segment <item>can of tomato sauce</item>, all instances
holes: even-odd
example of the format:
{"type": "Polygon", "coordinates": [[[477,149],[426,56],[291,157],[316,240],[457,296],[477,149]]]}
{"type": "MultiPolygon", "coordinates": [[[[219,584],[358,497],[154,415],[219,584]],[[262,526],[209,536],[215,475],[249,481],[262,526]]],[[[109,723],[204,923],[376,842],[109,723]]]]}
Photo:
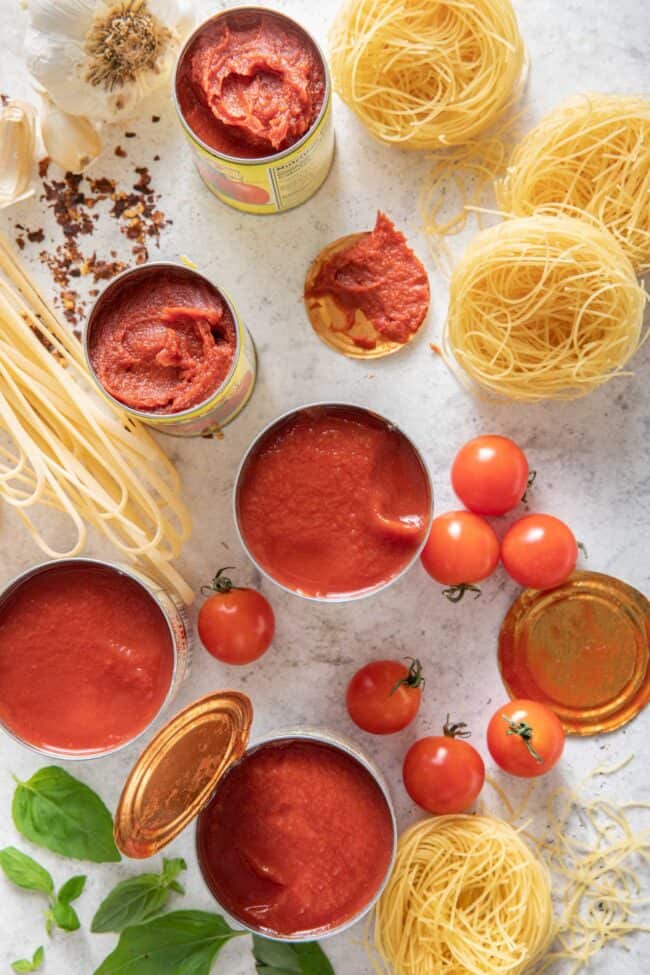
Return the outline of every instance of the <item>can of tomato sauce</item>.
{"type": "Polygon", "coordinates": [[[172,700],[189,670],[192,639],[191,625],[181,602],[144,573],[116,564],[85,558],[69,558],[38,564],[15,578],[0,594],[0,727],[17,741],[40,754],[56,759],[83,760],[110,755],[144,735],[172,700]]]}
{"type": "Polygon", "coordinates": [[[278,941],[299,942],[330,937],[343,931],[367,914],[383,891],[394,864],[397,830],[390,794],[379,769],[355,744],[323,729],[302,727],[279,731],[249,743],[253,711],[250,699],[238,691],[218,691],[194,702],[170,720],[145,749],[129,774],[115,813],[115,843],[128,857],[147,858],[163,848],[186,827],[196,820],[196,853],[203,877],[220,910],[252,932],[278,941]]]}
{"type": "Polygon", "coordinates": [[[85,355],[90,372],[102,393],[131,416],[162,432],[177,436],[215,436],[241,412],[252,394],[256,376],[256,355],[253,341],[230,298],[204,275],[184,265],[170,262],[152,262],[127,270],[112,280],[92,307],[83,338],[85,355]]]}
{"type": "Polygon", "coordinates": [[[329,173],[334,151],[331,82],[325,58],[309,33],[288,16],[263,7],[245,6],[215,14],[196,29],[181,51],[175,71],[173,95],[181,124],[192,149],[197,170],[210,190],[225,204],[248,213],[265,214],[283,212],[304,203],[317,191],[329,173]]]}

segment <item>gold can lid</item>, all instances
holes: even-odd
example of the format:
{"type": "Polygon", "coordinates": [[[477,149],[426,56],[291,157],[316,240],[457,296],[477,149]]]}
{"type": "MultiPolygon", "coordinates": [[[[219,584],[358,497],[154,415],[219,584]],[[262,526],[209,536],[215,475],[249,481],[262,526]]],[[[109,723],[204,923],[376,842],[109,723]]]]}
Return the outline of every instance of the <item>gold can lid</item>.
{"type": "Polygon", "coordinates": [[[369,236],[369,230],[341,237],[327,245],[317,256],[310,266],[305,281],[305,305],[308,317],[313,329],[320,339],[337,352],[351,358],[370,359],[382,357],[393,354],[408,345],[418,333],[414,331],[403,344],[385,339],[360,309],[356,310],[352,327],[348,327],[345,313],[331,296],[307,296],[323,265],[336,254],[355,244],[364,237],[369,236]]]}
{"type": "Polygon", "coordinates": [[[118,848],[126,855],[133,858],[145,858],[153,855],[178,835],[197,815],[210,799],[220,778],[243,755],[248,743],[253,714],[251,701],[246,695],[233,691],[224,691],[201,698],[177,714],[157,733],[136,762],[124,786],[115,815],[114,835],[118,848]]]}
{"type": "Polygon", "coordinates": [[[590,735],[619,728],[638,714],[650,699],[650,603],[642,593],[614,577],[594,572],[576,571],[564,585],[549,591],[525,590],[512,605],[501,627],[498,652],[499,664],[504,683],[511,697],[531,699],[544,703],[557,714],[567,734],[590,735]]]}

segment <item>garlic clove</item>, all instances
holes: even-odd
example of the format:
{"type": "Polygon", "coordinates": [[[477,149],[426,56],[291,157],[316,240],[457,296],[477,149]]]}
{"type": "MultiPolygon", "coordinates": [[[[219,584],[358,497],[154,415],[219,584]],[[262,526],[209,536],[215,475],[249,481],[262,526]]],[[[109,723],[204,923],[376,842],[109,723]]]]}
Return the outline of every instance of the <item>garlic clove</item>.
{"type": "Polygon", "coordinates": [[[0,210],[31,195],[33,191],[30,187],[32,172],[35,156],[35,131],[36,109],[31,104],[16,100],[10,100],[0,111],[0,210]]]}
{"type": "Polygon", "coordinates": [[[78,173],[83,171],[101,153],[102,145],[98,132],[89,120],[83,116],[71,115],[61,110],[48,97],[43,97],[43,105],[41,115],[41,133],[46,152],[52,161],[67,171],[78,173]]]}

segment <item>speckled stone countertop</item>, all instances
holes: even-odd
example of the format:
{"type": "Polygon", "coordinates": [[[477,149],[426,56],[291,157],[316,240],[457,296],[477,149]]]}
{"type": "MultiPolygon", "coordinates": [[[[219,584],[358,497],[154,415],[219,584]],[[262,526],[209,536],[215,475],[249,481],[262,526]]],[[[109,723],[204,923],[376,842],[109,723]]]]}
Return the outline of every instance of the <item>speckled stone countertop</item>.
{"type": "MultiPolygon", "coordinates": [[[[253,399],[221,441],[163,439],[180,472],[197,527],[180,565],[197,589],[222,563],[237,565],[240,580],[260,587],[274,603],[278,636],[264,659],[246,669],[225,668],[197,647],[192,672],[175,703],[179,707],[214,689],[232,687],[249,693],[255,705],[254,737],[281,726],[307,723],[333,728],[353,738],[377,761],[391,783],[401,827],[418,817],[403,790],[400,774],[402,757],[413,739],[438,729],[447,711],[473,725],[475,742],[493,773],[482,730],[504,693],[496,663],[496,639],[501,621],[518,590],[500,569],[484,587],[483,598],[452,606],[419,566],[378,597],[346,605],[317,605],[286,594],[258,576],[239,547],[231,515],[231,490],[237,463],[255,433],[274,416],[302,402],[329,399],[358,402],[392,417],[420,446],[433,474],[437,512],[456,506],[447,475],[454,452],[466,439],[485,431],[514,436],[539,472],[529,506],[563,517],[589,549],[588,567],[617,576],[643,590],[648,588],[650,433],[646,369],[650,358],[649,344],[634,360],[635,376],[614,382],[579,402],[527,406],[485,404],[467,395],[428,346],[439,338],[446,308],[447,281],[435,270],[419,225],[416,200],[429,165],[424,157],[376,144],[338,99],[334,106],[338,148],[332,172],[320,193],[298,210],[264,219],[231,211],[208,194],[194,169],[170,102],[159,103],[140,121],[105,131],[106,153],[92,168],[91,176],[110,176],[125,188],[135,181],[134,166],[148,166],[164,212],[170,219],[150,257],[188,255],[232,295],[256,340],[260,373],[253,399]],[[373,364],[342,358],[321,344],[307,323],[301,300],[304,275],[313,256],[331,239],[372,226],[379,206],[404,230],[431,273],[432,307],[428,323],[408,350],[373,364]],[[343,692],[354,669],[372,658],[419,655],[427,670],[426,698],[416,723],[401,734],[381,739],[362,734],[349,722],[343,692]],[[127,150],[126,159],[113,155],[116,144],[127,150]]],[[[647,85],[648,12],[642,0],[550,0],[534,3],[515,2],[532,63],[524,107],[530,124],[567,95],[588,90],[638,91],[647,85]]],[[[572,784],[600,763],[614,763],[634,752],[636,759],[613,779],[599,781],[594,787],[618,798],[650,800],[648,745],[650,715],[647,711],[621,731],[595,738],[569,740],[562,763],[539,787],[539,796],[563,783],[572,784]]],[[[88,867],[88,886],[78,904],[83,930],[69,937],[58,931],[46,945],[45,975],[89,975],[114,945],[113,935],[89,935],[89,922],[100,899],[115,882],[142,869],[136,862],[88,867]]],[[[0,876],[0,971],[45,940],[39,898],[13,888],[0,876]]],[[[13,239],[17,224],[46,230],[44,243],[26,243],[24,257],[49,295],[55,288],[37,253],[61,242],[61,231],[39,199],[39,185],[34,198],[0,215],[0,225],[13,239]]],[[[45,763],[4,735],[0,747],[0,845],[30,846],[16,834],[9,815],[14,773],[24,779],[45,763]]],[[[3,27],[0,90],[16,97],[30,97],[21,57],[24,14],[13,0],[0,0],[3,27]]],[[[1,584],[42,558],[12,512],[0,508],[1,584]]],[[[111,758],[71,767],[113,807],[139,748],[135,744],[111,758]]],[[[648,970],[648,937],[642,935],[602,952],[589,966],[591,975],[640,975],[648,970]]],[[[337,975],[371,975],[362,943],[362,924],[325,944],[337,975]]],[[[275,7],[296,17],[324,44],[338,0],[275,0],[275,7]]],[[[187,859],[186,896],[173,904],[210,910],[214,905],[197,869],[191,828],[168,849],[187,859]]],[[[84,248],[129,261],[132,247],[104,210],[84,248]]],[[[237,939],[217,958],[214,973],[252,975],[254,968],[247,939],[237,939]]],[[[60,883],[80,866],[32,849],[60,883]]],[[[88,554],[109,558],[114,554],[97,538],[90,539],[88,554]]],[[[195,5],[205,15],[227,4],[200,2],[195,5]]],[[[533,828],[544,828],[544,814],[533,808],[533,828]]],[[[524,792],[519,783],[510,783],[514,797],[524,792]]]]}

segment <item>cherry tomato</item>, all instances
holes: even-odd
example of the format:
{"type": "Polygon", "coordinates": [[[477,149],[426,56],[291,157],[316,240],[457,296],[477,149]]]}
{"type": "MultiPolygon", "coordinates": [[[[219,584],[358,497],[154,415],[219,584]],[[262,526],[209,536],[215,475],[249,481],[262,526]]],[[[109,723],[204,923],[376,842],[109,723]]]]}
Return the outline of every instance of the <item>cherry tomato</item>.
{"type": "Polygon", "coordinates": [[[499,561],[499,542],[491,526],[482,518],[466,510],[444,513],[433,520],[430,533],[421,556],[422,563],[426,571],[437,581],[451,588],[443,592],[453,601],[458,601],[466,589],[471,589],[479,594],[480,590],[473,584],[481,581],[491,575],[499,561]]]}
{"type": "Polygon", "coordinates": [[[234,587],[230,579],[223,574],[228,569],[220,569],[210,585],[201,589],[211,593],[199,611],[198,620],[198,632],[205,649],[214,657],[225,663],[239,665],[248,664],[263,655],[271,643],[275,628],[275,620],[273,610],[266,598],[255,589],[234,587]]]}
{"type": "Polygon", "coordinates": [[[471,440],[460,449],[453,462],[451,470],[451,482],[456,495],[470,511],[484,515],[501,515],[511,510],[522,500],[529,482],[529,466],[524,453],[515,442],[506,437],[495,435],[483,435],[471,440]]]}
{"type": "Polygon", "coordinates": [[[375,734],[389,734],[403,729],[415,718],[421,702],[421,687],[425,684],[419,660],[412,660],[410,667],[406,667],[403,663],[391,660],[380,660],[371,662],[356,672],[347,689],[346,702],[349,716],[362,730],[375,734]]]}
{"type": "Polygon", "coordinates": [[[465,724],[450,724],[448,719],[441,736],[425,737],[415,742],[408,751],[403,764],[403,778],[406,789],[412,800],[424,809],[438,815],[462,812],[475,801],[482,788],[485,777],[485,767],[481,757],[475,748],[460,738],[469,736],[465,724]]]}
{"type": "Polygon", "coordinates": [[[548,589],[556,587],[565,582],[575,568],[578,554],[576,539],[566,524],[553,516],[542,514],[532,514],[522,518],[513,524],[503,538],[501,552],[503,564],[510,576],[522,586],[537,589],[548,589]]]}
{"type": "Polygon", "coordinates": [[[533,777],[545,774],[555,766],[562,754],[565,740],[563,728],[556,714],[542,703],[518,698],[499,708],[490,720],[487,731],[488,748],[495,762],[508,773],[522,777],[533,777]]]}

